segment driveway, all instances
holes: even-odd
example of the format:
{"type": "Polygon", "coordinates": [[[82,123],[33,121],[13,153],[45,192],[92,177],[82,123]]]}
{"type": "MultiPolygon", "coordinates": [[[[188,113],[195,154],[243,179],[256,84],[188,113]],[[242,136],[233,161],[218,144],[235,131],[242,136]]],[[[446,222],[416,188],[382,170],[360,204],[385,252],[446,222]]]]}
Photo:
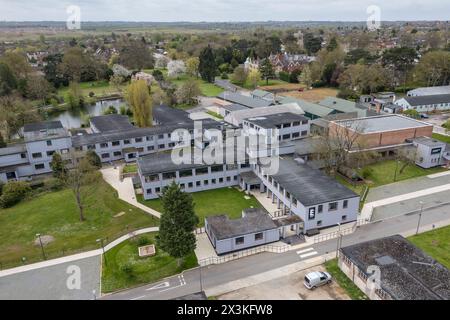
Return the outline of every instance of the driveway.
{"type": "Polygon", "coordinates": [[[243,288],[217,297],[220,300],[350,300],[350,298],[340,286],[335,281],[331,284],[320,287],[313,291],[307,290],[303,284],[305,275],[310,272],[317,271],[327,271],[323,266],[317,266],[319,267],[304,270],[252,286],[243,288]]]}

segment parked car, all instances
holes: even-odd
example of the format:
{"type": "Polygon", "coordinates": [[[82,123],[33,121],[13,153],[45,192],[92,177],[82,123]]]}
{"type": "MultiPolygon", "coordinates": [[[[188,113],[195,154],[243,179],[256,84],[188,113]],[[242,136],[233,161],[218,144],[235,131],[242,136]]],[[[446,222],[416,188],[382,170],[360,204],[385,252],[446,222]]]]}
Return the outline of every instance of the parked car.
{"type": "Polygon", "coordinates": [[[420,113],[420,117],[423,119],[429,119],[429,116],[426,114],[422,113],[421,115],[420,113]]]}
{"type": "Polygon", "coordinates": [[[312,273],[308,273],[305,277],[304,284],[307,289],[312,290],[313,290],[317,288],[326,284],[330,284],[332,281],[332,277],[329,273],[325,272],[310,272],[312,273]]]}

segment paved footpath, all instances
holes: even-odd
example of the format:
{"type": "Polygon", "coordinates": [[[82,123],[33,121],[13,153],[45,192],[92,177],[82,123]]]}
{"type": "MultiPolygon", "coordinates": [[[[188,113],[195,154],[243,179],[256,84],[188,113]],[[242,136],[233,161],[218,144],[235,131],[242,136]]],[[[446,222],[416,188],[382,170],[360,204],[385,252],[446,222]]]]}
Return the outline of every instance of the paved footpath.
{"type": "Polygon", "coordinates": [[[120,199],[136,207],[137,207],[145,212],[158,218],[162,215],[157,211],[150,208],[142,204],[137,201],[132,180],[132,178],[126,178],[122,181],[120,180],[119,173],[119,168],[110,167],[105,169],[100,170],[103,176],[104,180],[114,188],[118,193],[119,199],[120,199]]]}

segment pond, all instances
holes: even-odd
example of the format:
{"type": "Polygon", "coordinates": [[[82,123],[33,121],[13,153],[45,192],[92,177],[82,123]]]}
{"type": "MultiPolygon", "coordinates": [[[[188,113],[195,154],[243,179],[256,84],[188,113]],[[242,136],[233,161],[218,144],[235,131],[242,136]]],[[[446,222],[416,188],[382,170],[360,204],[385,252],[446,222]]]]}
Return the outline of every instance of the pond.
{"type": "Polygon", "coordinates": [[[91,117],[96,116],[103,115],[104,111],[108,109],[111,105],[112,106],[119,111],[120,107],[127,104],[123,99],[116,99],[114,100],[108,100],[98,101],[95,105],[91,105],[75,110],[71,110],[55,113],[49,114],[48,121],[55,121],[59,120],[65,128],[70,129],[80,128],[87,117],[91,117]]]}

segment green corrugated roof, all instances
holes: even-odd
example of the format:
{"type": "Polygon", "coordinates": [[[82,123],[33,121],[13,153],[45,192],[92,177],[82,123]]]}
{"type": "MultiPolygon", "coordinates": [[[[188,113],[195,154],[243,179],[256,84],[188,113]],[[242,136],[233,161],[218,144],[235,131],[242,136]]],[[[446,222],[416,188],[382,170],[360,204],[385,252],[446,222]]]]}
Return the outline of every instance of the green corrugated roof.
{"type": "Polygon", "coordinates": [[[282,97],[279,101],[283,104],[290,103],[297,103],[305,112],[306,113],[319,117],[324,117],[334,112],[334,110],[324,106],[317,104],[311,103],[307,101],[304,100],[291,97],[282,97]]]}

